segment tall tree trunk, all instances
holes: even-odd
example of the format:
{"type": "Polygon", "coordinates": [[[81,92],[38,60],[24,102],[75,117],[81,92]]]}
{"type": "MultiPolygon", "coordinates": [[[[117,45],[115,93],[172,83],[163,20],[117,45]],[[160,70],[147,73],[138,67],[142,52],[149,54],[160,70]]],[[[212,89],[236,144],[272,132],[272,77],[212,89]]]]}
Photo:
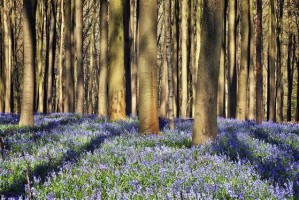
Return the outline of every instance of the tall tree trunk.
{"type": "Polygon", "coordinates": [[[161,73],[161,92],[160,103],[160,107],[159,112],[160,110],[160,116],[166,118],[167,116],[167,105],[169,93],[168,78],[167,58],[168,54],[167,49],[167,32],[166,23],[168,23],[168,15],[167,10],[166,12],[168,2],[165,1],[163,2],[164,6],[164,10],[163,14],[164,20],[164,33],[163,52],[163,61],[161,73]]]}
{"type": "Polygon", "coordinates": [[[4,100],[5,106],[5,113],[11,113],[11,104],[10,106],[11,98],[11,87],[10,89],[11,83],[11,55],[11,43],[10,32],[9,13],[9,5],[7,5],[7,1],[5,0],[3,2],[3,17],[4,25],[3,23],[4,33],[4,57],[5,77],[5,102],[4,100]]]}
{"type": "Polygon", "coordinates": [[[294,37],[293,33],[290,32],[289,35],[288,49],[287,66],[287,76],[288,84],[287,89],[288,87],[287,102],[287,121],[291,121],[292,119],[292,100],[293,84],[294,72],[294,68],[292,60],[293,54],[293,48],[295,48],[295,44],[293,39],[294,37]]]}
{"type": "MultiPolygon", "coordinates": [[[[75,25],[76,31],[75,30],[76,38],[76,48],[77,60],[76,64],[77,70],[77,98],[76,113],[83,114],[84,110],[84,81],[83,60],[83,1],[81,0],[76,0],[75,3],[75,12],[76,18],[75,16],[76,23],[76,27],[75,25]]],[[[89,44],[92,45],[94,44],[89,44]]]]}
{"type": "Polygon", "coordinates": [[[141,0],[139,6],[139,18],[140,22],[139,27],[139,57],[138,64],[139,68],[138,72],[139,76],[139,90],[140,94],[139,99],[139,110],[140,132],[145,134],[152,133],[159,133],[158,112],[157,82],[157,0],[141,0]]]}
{"type": "Polygon", "coordinates": [[[258,124],[262,123],[263,117],[263,78],[262,59],[263,40],[262,27],[262,0],[257,0],[257,18],[256,37],[256,121],[258,124]]]}
{"type": "Polygon", "coordinates": [[[187,113],[188,95],[188,48],[188,12],[188,0],[182,0],[182,15],[181,24],[182,48],[182,72],[181,77],[182,75],[181,88],[181,100],[180,111],[181,117],[187,117],[187,113]]]}
{"type": "Polygon", "coordinates": [[[49,40],[48,49],[47,53],[48,53],[47,57],[48,56],[47,60],[48,62],[47,66],[48,64],[47,70],[48,68],[48,73],[47,82],[48,80],[47,87],[47,110],[50,114],[53,110],[53,90],[54,82],[53,84],[54,76],[55,57],[56,45],[56,10],[55,12],[56,6],[53,0],[51,0],[50,5],[51,5],[49,13],[50,21],[49,40]]]}
{"type": "Polygon", "coordinates": [[[217,94],[218,80],[220,60],[222,35],[223,30],[224,0],[203,0],[203,18],[202,23],[201,38],[206,38],[201,41],[201,48],[198,72],[198,81],[196,95],[196,102],[194,122],[193,128],[192,143],[194,145],[205,143],[210,140],[214,140],[218,136],[217,119],[217,94]]]}
{"type": "Polygon", "coordinates": [[[237,110],[236,117],[239,119],[244,120],[246,119],[247,99],[247,89],[248,75],[249,47],[250,49],[249,42],[249,24],[250,26],[249,19],[249,0],[242,0],[241,3],[241,58],[239,74],[238,80],[238,84],[237,105],[237,110]]]}
{"type": "Polygon", "coordinates": [[[124,57],[124,36],[123,13],[124,13],[123,0],[117,0],[109,2],[109,35],[109,75],[108,86],[109,108],[109,116],[111,121],[122,120],[126,118],[125,89],[125,82],[124,78],[125,74],[124,57]]]}
{"type": "Polygon", "coordinates": [[[276,37],[277,51],[277,80],[276,85],[277,83],[276,106],[276,121],[278,122],[282,122],[283,120],[283,101],[284,97],[283,86],[282,64],[282,45],[281,47],[282,36],[283,14],[284,0],[279,0],[277,8],[278,8],[277,25],[276,29],[277,31],[276,37]]]}
{"type": "Polygon", "coordinates": [[[61,6],[60,4],[61,14],[61,21],[60,38],[60,44],[59,61],[59,81],[58,79],[59,85],[59,105],[59,112],[64,112],[63,99],[63,52],[64,36],[63,38],[64,32],[64,0],[61,0],[61,6]]]}
{"type": "Polygon", "coordinates": [[[108,4],[107,0],[103,0],[101,1],[100,2],[100,27],[101,25],[100,32],[100,64],[99,79],[99,83],[98,104],[98,114],[101,116],[107,116],[108,112],[107,106],[108,108],[107,90],[108,78],[107,80],[108,72],[108,4]]]}
{"type": "Polygon", "coordinates": [[[178,37],[179,39],[178,33],[179,31],[178,26],[179,28],[178,17],[179,19],[178,13],[179,9],[178,8],[178,1],[174,0],[173,0],[172,23],[172,33],[173,51],[173,80],[174,94],[173,98],[174,98],[173,102],[173,106],[174,116],[178,116],[178,92],[178,60],[179,56],[178,49],[178,37]]]}
{"type": "Polygon", "coordinates": [[[190,30],[191,28],[190,35],[190,65],[192,76],[191,74],[192,80],[192,85],[191,83],[192,89],[192,107],[190,108],[192,112],[191,116],[194,117],[195,111],[195,105],[196,87],[196,74],[198,66],[195,65],[196,53],[196,39],[197,41],[196,32],[196,27],[197,11],[197,7],[196,2],[198,0],[191,0],[190,5],[190,30]]]}
{"type": "Polygon", "coordinates": [[[254,67],[254,36],[253,27],[254,19],[253,12],[254,8],[253,1],[249,1],[250,7],[249,16],[250,14],[250,23],[249,28],[250,36],[250,47],[249,58],[250,56],[249,65],[249,78],[248,82],[249,86],[248,102],[249,100],[248,112],[248,116],[247,118],[252,120],[255,119],[255,109],[256,105],[255,103],[256,97],[255,86],[254,67]]]}
{"type": "MultiPolygon", "coordinates": [[[[3,43],[4,43],[3,39],[3,35],[4,29],[3,31],[3,26],[0,26],[0,59],[0,113],[4,112],[4,98],[3,98],[5,93],[4,92],[4,79],[3,75],[4,63],[3,64],[4,56],[4,52],[3,43]]],[[[0,24],[4,24],[3,21],[3,12],[4,14],[3,6],[2,2],[0,2],[0,24]]]]}
{"type": "Polygon", "coordinates": [[[165,6],[165,11],[164,9],[165,15],[165,23],[166,29],[165,27],[166,35],[166,40],[167,54],[168,80],[169,89],[168,98],[168,106],[169,122],[169,126],[170,130],[174,130],[174,117],[173,106],[174,102],[173,91],[173,62],[172,41],[173,41],[172,37],[171,14],[171,0],[166,0],[165,2],[164,0],[165,6]]]}
{"type": "Polygon", "coordinates": [[[296,108],[295,121],[297,121],[298,123],[299,119],[299,58],[298,55],[296,59],[297,71],[297,92],[296,96],[297,94],[296,100],[297,100],[296,104],[296,108]]]}
{"type": "Polygon", "coordinates": [[[36,98],[38,102],[37,103],[37,111],[39,112],[43,112],[44,110],[44,106],[43,99],[44,101],[43,78],[43,73],[44,69],[43,64],[43,37],[44,17],[44,7],[43,0],[38,0],[37,9],[37,75],[36,79],[37,87],[37,91],[36,98]]]}
{"type": "Polygon", "coordinates": [[[96,30],[95,27],[97,14],[96,16],[96,0],[94,0],[93,3],[93,9],[91,30],[90,39],[90,59],[89,70],[88,89],[88,112],[89,114],[93,114],[93,77],[94,59],[94,47],[96,30]]]}
{"type": "Polygon", "coordinates": [[[267,100],[267,108],[268,120],[276,121],[275,120],[275,113],[276,115],[275,102],[276,91],[275,76],[276,68],[275,63],[275,59],[276,55],[275,54],[275,25],[275,19],[274,0],[270,0],[269,11],[269,33],[268,38],[269,36],[268,49],[268,75],[267,100]]]}
{"type": "Polygon", "coordinates": [[[217,104],[217,116],[221,117],[225,117],[226,116],[225,111],[225,84],[226,76],[225,72],[226,66],[225,68],[226,62],[226,18],[227,4],[227,0],[225,0],[224,4],[225,8],[224,7],[223,23],[222,21],[223,27],[223,34],[221,48],[220,66],[219,70],[218,85],[217,104]]]}
{"type": "Polygon", "coordinates": [[[72,27],[71,6],[71,0],[65,0],[65,51],[65,98],[64,111],[67,112],[74,112],[74,79],[72,63],[72,58],[73,60],[72,53],[72,46],[71,31],[72,27]]]}
{"type": "Polygon", "coordinates": [[[131,0],[130,7],[130,11],[131,15],[130,20],[131,43],[131,50],[130,48],[131,56],[130,54],[131,62],[130,61],[131,69],[131,90],[132,100],[131,104],[132,108],[131,112],[133,116],[137,116],[137,76],[138,72],[137,65],[137,57],[136,53],[137,47],[137,0],[131,0]]]}
{"type": "Polygon", "coordinates": [[[227,102],[227,116],[233,119],[236,115],[236,100],[237,81],[236,60],[236,28],[237,24],[236,23],[236,19],[237,1],[235,0],[229,0],[228,24],[228,97],[227,102]]]}
{"type": "Polygon", "coordinates": [[[36,0],[23,0],[23,16],[24,50],[24,61],[23,82],[23,86],[22,98],[21,113],[19,125],[34,126],[33,108],[34,110],[34,82],[35,60],[35,39],[36,41],[35,34],[35,10],[36,0]]]}
{"type": "Polygon", "coordinates": [[[124,56],[125,76],[125,101],[126,109],[125,111],[127,116],[131,115],[132,107],[131,103],[132,97],[131,84],[132,80],[131,71],[131,64],[130,66],[131,59],[130,55],[131,57],[130,47],[131,49],[130,40],[130,36],[131,38],[130,31],[130,19],[131,15],[130,10],[130,0],[124,0],[123,5],[123,16],[124,36],[124,56]]]}

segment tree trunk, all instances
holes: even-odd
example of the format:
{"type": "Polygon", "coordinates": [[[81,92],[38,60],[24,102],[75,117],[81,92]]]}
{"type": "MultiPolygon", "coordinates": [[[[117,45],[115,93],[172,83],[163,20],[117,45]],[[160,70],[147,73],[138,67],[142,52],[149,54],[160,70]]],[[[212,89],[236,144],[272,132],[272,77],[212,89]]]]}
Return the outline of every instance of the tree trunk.
{"type": "Polygon", "coordinates": [[[109,75],[108,86],[109,108],[109,116],[111,121],[122,120],[126,118],[125,89],[125,83],[124,76],[125,78],[124,53],[124,39],[123,10],[123,0],[116,0],[109,3],[109,36],[109,75]]]}
{"type": "Polygon", "coordinates": [[[11,62],[11,43],[10,32],[9,13],[9,4],[8,6],[6,0],[4,0],[3,3],[3,17],[4,25],[3,23],[4,35],[4,57],[5,77],[5,102],[4,100],[5,106],[5,113],[11,113],[11,86],[11,67],[12,69],[11,62]]]}
{"type": "Polygon", "coordinates": [[[72,46],[71,31],[72,27],[71,8],[71,0],[65,0],[65,51],[65,86],[66,84],[65,91],[65,100],[64,111],[67,112],[74,112],[74,79],[72,63],[72,58],[73,60],[72,53],[72,46]]]}
{"type": "Polygon", "coordinates": [[[203,0],[203,18],[202,23],[201,38],[206,38],[201,43],[201,48],[198,72],[198,81],[196,95],[196,103],[193,129],[192,144],[195,145],[205,143],[216,138],[218,134],[217,121],[217,94],[218,80],[220,60],[222,35],[223,29],[224,1],[220,0],[203,0]]]}
{"type": "Polygon", "coordinates": [[[107,0],[103,0],[101,1],[100,2],[100,27],[101,25],[100,32],[100,61],[99,82],[98,103],[98,112],[99,116],[107,116],[108,112],[107,106],[108,108],[107,90],[107,86],[108,66],[108,4],[107,0]]]}
{"type": "Polygon", "coordinates": [[[227,4],[227,0],[225,0],[224,7],[225,5],[223,19],[222,25],[223,23],[223,34],[221,48],[220,67],[219,71],[218,84],[217,104],[217,116],[221,117],[225,117],[226,116],[225,109],[225,84],[226,76],[225,72],[226,66],[225,68],[226,62],[226,16],[227,4]]]}
{"type": "Polygon", "coordinates": [[[197,10],[196,1],[198,0],[191,0],[190,5],[190,30],[191,28],[190,35],[190,65],[192,76],[191,74],[192,80],[192,85],[191,83],[192,89],[192,103],[191,112],[192,112],[191,116],[194,117],[195,111],[195,105],[196,87],[196,74],[198,66],[195,65],[196,53],[196,39],[197,41],[196,32],[196,26],[197,10]]]}
{"type": "Polygon", "coordinates": [[[174,119],[173,104],[174,100],[173,95],[173,62],[172,43],[172,38],[171,15],[171,0],[166,0],[165,2],[164,0],[165,6],[165,11],[164,9],[165,19],[165,23],[166,29],[165,27],[166,35],[166,40],[167,54],[168,80],[169,89],[168,98],[168,106],[169,122],[169,126],[170,130],[174,130],[174,119]]]}
{"type": "Polygon", "coordinates": [[[237,1],[235,0],[229,0],[228,24],[228,84],[227,115],[228,117],[233,118],[236,116],[236,99],[237,81],[236,60],[236,19],[237,1]]]}
{"type": "Polygon", "coordinates": [[[263,117],[263,78],[262,59],[263,40],[262,27],[262,0],[257,0],[257,18],[256,37],[256,121],[258,124],[262,123],[263,117]]]}
{"type": "Polygon", "coordinates": [[[59,81],[58,79],[59,85],[59,105],[59,112],[64,112],[63,99],[63,52],[64,36],[63,38],[64,32],[64,0],[61,0],[61,6],[60,4],[61,14],[61,22],[60,37],[60,41],[59,64],[59,81]]]}
{"type": "Polygon", "coordinates": [[[181,98],[180,113],[181,117],[187,117],[187,113],[188,95],[188,47],[188,0],[182,0],[182,11],[181,28],[182,44],[181,42],[182,48],[182,72],[181,77],[182,75],[181,88],[181,98]]]}
{"type": "Polygon", "coordinates": [[[268,38],[269,36],[268,43],[268,84],[267,91],[267,108],[268,120],[275,121],[275,113],[276,115],[275,104],[276,91],[275,80],[275,73],[276,69],[275,62],[275,36],[275,19],[274,0],[270,0],[269,11],[269,33],[268,38]]]}
{"type": "Polygon", "coordinates": [[[22,98],[21,113],[19,125],[34,126],[34,118],[33,114],[34,104],[34,82],[35,60],[35,39],[36,41],[35,34],[35,8],[36,0],[23,0],[23,16],[24,50],[24,59],[23,82],[23,86],[22,98]]]}
{"type": "Polygon", "coordinates": [[[179,5],[178,1],[174,0],[173,0],[172,23],[172,33],[173,51],[173,78],[174,94],[173,98],[174,98],[173,102],[173,106],[174,116],[178,116],[178,73],[178,60],[179,56],[178,49],[178,37],[179,39],[178,32],[179,32],[178,25],[178,16],[178,3],[179,5]]]}
{"type": "Polygon", "coordinates": [[[140,22],[139,27],[139,57],[138,64],[139,68],[138,72],[139,76],[139,90],[140,94],[139,99],[139,112],[140,128],[140,132],[145,134],[152,133],[159,133],[158,112],[157,84],[157,0],[141,0],[139,6],[139,18],[140,22]]]}
{"type": "Polygon", "coordinates": [[[125,112],[127,116],[131,115],[132,107],[131,103],[132,97],[131,84],[132,80],[131,71],[131,64],[130,66],[131,58],[130,59],[131,54],[130,50],[131,46],[130,43],[131,41],[130,36],[131,38],[130,31],[130,19],[131,15],[130,10],[130,0],[124,0],[123,5],[123,16],[124,36],[124,53],[125,79],[125,102],[126,108],[125,112]]]}
{"type": "Polygon", "coordinates": [[[241,120],[245,120],[246,119],[247,99],[247,89],[248,75],[249,47],[250,49],[249,42],[249,0],[242,0],[241,3],[241,58],[239,74],[238,80],[238,84],[237,105],[237,110],[236,117],[241,120]]]}
{"type": "Polygon", "coordinates": [[[277,29],[276,27],[277,32],[276,36],[277,52],[277,83],[276,106],[276,121],[278,122],[282,122],[283,120],[283,101],[284,97],[283,86],[282,64],[282,48],[281,44],[282,38],[282,30],[283,18],[283,14],[284,0],[280,0],[279,2],[278,0],[278,4],[277,8],[279,9],[277,13],[278,13],[277,20],[277,29]]]}
{"type": "MultiPolygon", "coordinates": [[[[3,35],[4,29],[3,31],[3,26],[0,26],[0,59],[0,113],[4,112],[4,98],[3,98],[5,93],[4,92],[4,79],[3,75],[4,63],[3,64],[4,56],[4,52],[3,43],[4,43],[3,39],[3,35]]],[[[3,9],[3,5],[1,3],[0,10],[0,24],[4,24],[3,21],[3,13],[4,13],[3,9]]]]}
{"type": "MultiPolygon", "coordinates": [[[[76,22],[75,28],[76,28],[75,32],[76,36],[76,48],[77,60],[76,64],[77,70],[77,98],[76,113],[81,114],[83,114],[84,110],[84,81],[83,60],[83,1],[81,0],[76,0],[75,3],[75,13],[76,17],[75,18],[76,22]]],[[[94,44],[89,44],[92,45],[94,44]]]]}
{"type": "Polygon", "coordinates": [[[293,48],[295,48],[295,43],[293,40],[294,36],[293,33],[290,32],[289,35],[288,51],[287,64],[287,74],[288,86],[287,105],[287,121],[291,121],[292,119],[292,98],[293,86],[294,68],[292,60],[293,54],[294,53],[293,48]]]}
{"type": "Polygon", "coordinates": [[[248,116],[247,118],[251,120],[255,119],[255,109],[256,105],[255,102],[256,98],[255,87],[254,66],[254,40],[253,25],[254,21],[253,10],[254,10],[253,3],[252,1],[249,1],[250,7],[249,16],[250,14],[250,23],[249,27],[250,37],[250,50],[249,54],[250,59],[249,68],[249,91],[248,99],[249,103],[248,116]]]}

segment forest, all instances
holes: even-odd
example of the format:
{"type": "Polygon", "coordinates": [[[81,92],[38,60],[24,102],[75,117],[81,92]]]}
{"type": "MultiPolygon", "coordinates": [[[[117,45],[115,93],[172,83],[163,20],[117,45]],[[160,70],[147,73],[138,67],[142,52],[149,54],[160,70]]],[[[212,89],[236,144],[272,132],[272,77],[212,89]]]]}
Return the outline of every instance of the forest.
{"type": "Polygon", "coordinates": [[[290,199],[299,200],[299,5],[299,0],[49,0],[0,0],[0,199],[216,199],[290,199]]]}

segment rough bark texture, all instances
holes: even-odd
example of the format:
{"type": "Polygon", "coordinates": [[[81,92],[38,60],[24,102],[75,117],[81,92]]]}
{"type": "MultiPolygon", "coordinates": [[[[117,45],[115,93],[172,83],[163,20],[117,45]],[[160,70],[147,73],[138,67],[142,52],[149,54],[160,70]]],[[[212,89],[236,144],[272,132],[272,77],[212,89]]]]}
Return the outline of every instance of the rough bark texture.
{"type": "Polygon", "coordinates": [[[268,120],[276,121],[275,120],[275,113],[276,115],[275,104],[276,90],[275,77],[276,67],[275,63],[276,59],[275,60],[276,55],[275,50],[275,28],[276,24],[275,19],[274,0],[270,0],[269,11],[269,33],[268,38],[269,36],[268,43],[268,76],[267,99],[267,110],[268,120]]]}
{"type": "MultiPolygon", "coordinates": [[[[76,27],[75,25],[76,31],[75,30],[76,38],[76,45],[77,63],[76,61],[77,67],[77,98],[76,113],[83,114],[84,110],[84,81],[83,60],[83,1],[81,0],[76,0],[75,3],[75,10],[76,18],[75,16],[76,23],[76,27]]],[[[94,44],[89,44],[92,45],[94,44]]]]}
{"type": "Polygon", "coordinates": [[[182,56],[182,71],[181,77],[182,75],[181,88],[181,98],[180,113],[181,117],[187,117],[188,91],[188,73],[187,75],[188,69],[188,48],[187,50],[188,44],[188,0],[182,0],[182,11],[181,28],[182,44],[181,42],[182,56]]]}
{"type": "Polygon", "coordinates": [[[109,3],[109,29],[109,76],[108,85],[109,107],[109,116],[111,121],[122,120],[126,118],[125,89],[125,73],[124,68],[125,70],[124,61],[124,36],[123,13],[123,0],[116,0],[109,3]]]}
{"type": "Polygon", "coordinates": [[[73,74],[74,70],[72,66],[72,58],[73,60],[72,53],[72,48],[71,31],[72,27],[71,16],[71,0],[65,0],[65,86],[66,84],[65,91],[65,100],[64,111],[67,112],[74,112],[74,76],[73,74]]]}
{"type": "Polygon", "coordinates": [[[236,114],[236,94],[237,86],[236,55],[236,10],[237,4],[236,0],[229,0],[228,25],[228,87],[227,112],[227,116],[231,118],[234,118],[236,114]]]}
{"type": "Polygon", "coordinates": [[[157,83],[157,0],[141,0],[139,6],[139,21],[140,19],[139,28],[139,58],[138,62],[139,70],[138,68],[139,80],[139,110],[140,132],[145,134],[152,133],[159,133],[158,110],[157,83]]]}
{"type": "Polygon", "coordinates": [[[291,121],[292,119],[292,96],[293,88],[294,70],[294,66],[292,61],[293,55],[293,48],[295,48],[295,45],[293,40],[294,36],[293,33],[289,33],[288,51],[287,64],[287,86],[288,90],[287,97],[287,121],[291,121]]]}
{"type": "Polygon", "coordinates": [[[108,4],[107,0],[104,0],[100,1],[100,27],[101,25],[100,33],[101,37],[100,38],[100,61],[99,82],[98,111],[99,116],[107,116],[108,112],[107,86],[108,82],[107,78],[108,72],[108,4]]]}
{"type": "Polygon", "coordinates": [[[262,123],[263,117],[263,78],[262,59],[263,40],[262,27],[262,0],[257,0],[257,18],[256,37],[256,121],[258,124],[262,123]]]}
{"type": "Polygon", "coordinates": [[[22,100],[21,109],[21,114],[20,118],[19,125],[34,126],[33,108],[34,110],[34,88],[35,54],[35,39],[36,41],[35,34],[35,8],[36,0],[23,0],[23,18],[24,48],[24,59],[23,82],[22,100]]]}
{"type": "Polygon", "coordinates": [[[247,98],[247,94],[248,72],[249,50],[249,0],[242,0],[241,3],[241,58],[239,74],[238,80],[238,84],[237,105],[237,110],[236,117],[241,120],[245,120],[246,118],[247,98]]]}
{"type": "Polygon", "coordinates": [[[192,144],[196,145],[204,143],[210,140],[214,140],[217,136],[218,132],[217,123],[217,92],[220,57],[221,51],[222,33],[223,29],[222,26],[224,10],[224,1],[220,0],[203,0],[203,16],[202,23],[201,38],[206,38],[201,43],[201,49],[198,72],[198,82],[196,94],[196,102],[194,122],[193,129],[192,144]]]}
{"type": "Polygon", "coordinates": [[[11,41],[10,32],[9,13],[9,6],[6,1],[7,0],[4,0],[3,3],[3,17],[4,25],[3,23],[4,33],[4,42],[3,40],[4,46],[4,57],[5,77],[5,102],[4,100],[5,106],[5,113],[11,113],[11,104],[10,106],[11,98],[11,67],[12,69],[11,62],[11,41]]]}
{"type": "Polygon", "coordinates": [[[60,4],[61,14],[61,21],[60,38],[60,44],[59,61],[59,76],[58,80],[59,84],[59,98],[58,102],[59,106],[59,112],[64,112],[63,101],[63,66],[63,52],[64,36],[63,38],[64,30],[64,0],[61,0],[61,6],[60,4]]]}
{"type": "Polygon", "coordinates": [[[173,108],[175,117],[176,116],[178,116],[178,74],[178,56],[179,58],[178,49],[178,7],[178,1],[174,0],[173,0],[173,4],[172,9],[173,9],[172,14],[172,33],[173,51],[173,77],[174,95],[173,108]]]}

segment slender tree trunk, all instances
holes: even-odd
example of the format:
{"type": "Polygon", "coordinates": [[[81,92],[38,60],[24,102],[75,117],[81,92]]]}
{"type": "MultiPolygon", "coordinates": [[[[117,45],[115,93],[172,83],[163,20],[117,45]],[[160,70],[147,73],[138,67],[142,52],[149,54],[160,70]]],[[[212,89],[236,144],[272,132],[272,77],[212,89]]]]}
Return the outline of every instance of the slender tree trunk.
{"type": "Polygon", "coordinates": [[[258,124],[262,123],[263,117],[263,78],[262,59],[263,40],[262,27],[262,0],[257,0],[257,18],[256,37],[256,121],[258,124]]]}
{"type": "Polygon", "coordinates": [[[293,39],[294,37],[293,33],[290,32],[289,35],[288,51],[287,64],[287,73],[288,87],[287,104],[287,121],[291,121],[292,119],[292,98],[293,86],[294,72],[294,68],[292,60],[293,54],[294,53],[293,48],[295,48],[295,44],[293,39]]]}
{"type": "MultiPolygon", "coordinates": [[[[4,112],[4,80],[3,74],[4,64],[4,50],[3,46],[4,42],[3,39],[3,35],[4,29],[3,31],[3,26],[0,26],[0,59],[0,113],[4,112]]],[[[3,15],[4,11],[3,8],[3,4],[4,3],[0,2],[0,24],[4,24],[3,21],[3,15]]]]}
{"type": "Polygon", "coordinates": [[[296,108],[295,121],[297,121],[298,123],[299,119],[299,57],[297,56],[296,64],[297,66],[297,95],[296,100],[297,100],[296,104],[296,108]]]}
{"type": "Polygon", "coordinates": [[[169,122],[169,126],[170,130],[174,130],[174,117],[173,106],[174,102],[173,93],[173,62],[172,41],[173,41],[172,37],[171,14],[171,0],[166,0],[165,2],[164,0],[165,6],[165,22],[166,30],[165,28],[166,34],[167,59],[168,75],[168,83],[169,87],[168,100],[168,106],[169,122]]]}
{"type": "Polygon", "coordinates": [[[236,115],[236,99],[237,81],[236,60],[236,19],[237,1],[235,0],[229,0],[228,24],[228,87],[227,112],[227,116],[233,119],[236,115]]]}
{"type": "Polygon", "coordinates": [[[59,81],[58,79],[59,85],[59,112],[64,112],[63,99],[63,54],[64,34],[64,0],[61,0],[61,6],[60,4],[61,14],[61,21],[60,38],[60,44],[59,61],[59,81]]]}
{"type": "Polygon", "coordinates": [[[6,0],[4,0],[3,3],[3,18],[4,22],[3,26],[4,32],[4,57],[5,77],[5,102],[4,100],[5,106],[5,113],[11,113],[11,104],[10,106],[11,98],[11,87],[10,89],[11,83],[11,55],[11,43],[10,32],[9,13],[9,5],[8,5],[6,0]]]}
{"type": "Polygon", "coordinates": [[[192,76],[191,74],[192,80],[192,85],[191,83],[192,89],[192,103],[191,112],[192,112],[191,116],[194,117],[195,111],[195,105],[196,87],[196,74],[198,66],[195,65],[196,53],[196,39],[197,41],[196,32],[196,26],[197,10],[196,1],[198,0],[191,0],[190,5],[190,30],[191,28],[190,35],[190,65],[192,76]]]}
{"type": "Polygon", "coordinates": [[[71,31],[72,27],[71,6],[71,0],[65,0],[65,51],[65,96],[64,111],[67,112],[74,112],[74,79],[72,63],[72,58],[73,60],[72,53],[72,46],[71,31]]]}
{"type": "Polygon", "coordinates": [[[100,32],[100,61],[99,82],[99,86],[98,107],[98,114],[101,116],[107,116],[108,112],[107,106],[108,108],[107,90],[107,86],[108,82],[107,78],[108,74],[108,4],[107,0],[103,0],[101,1],[100,2],[100,27],[101,25],[100,32]]]}
{"type": "Polygon", "coordinates": [[[214,140],[218,136],[217,119],[217,94],[218,80],[220,60],[222,35],[223,30],[224,0],[203,0],[203,18],[202,23],[201,38],[206,38],[201,43],[201,49],[198,72],[198,81],[196,95],[196,103],[193,129],[192,144],[195,145],[205,143],[210,140],[214,140]]]}
{"type": "Polygon", "coordinates": [[[164,11],[163,16],[164,14],[164,33],[163,52],[163,61],[161,73],[161,90],[160,105],[160,109],[159,109],[161,118],[162,117],[165,118],[167,117],[167,112],[168,108],[167,108],[169,92],[168,79],[168,74],[167,61],[168,57],[167,44],[167,31],[168,31],[166,27],[168,22],[168,14],[166,10],[167,9],[169,9],[166,7],[169,2],[164,1],[163,3],[164,5],[164,11]]]}
{"type": "Polygon", "coordinates": [[[254,67],[254,38],[253,25],[254,21],[253,12],[254,8],[253,1],[249,1],[250,7],[249,16],[250,14],[250,23],[249,28],[250,36],[250,47],[249,58],[250,56],[249,65],[249,92],[248,99],[249,103],[248,116],[247,118],[252,120],[255,119],[255,110],[256,106],[255,102],[256,98],[255,86],[254,67]]]}
{"type": "Polygon", "coordinates": [[[269,29],[268,56],[268,82],[267,97],[268,99],[267,104],[267,108],[268,120],[276,121],[275,120],[275,116],[276,112],[275,105],[276,87],[275,80],[275,73],[276,69],[275,62],[275,36],[275,19],[274,0],[270,0],[269,11],[269,29]]]}
{"type": "Polygon", "coordinates": [[[24,59],[23,82],[23,88],[22,97],[21,114],[19,124],[20,125],[34,126],[33,108],[34,110],[34,88],[35,54],[35,39],[36,41],[35,34],[35,8],[36,0],[23,0],[23,16],[24,50],[24,59]]]}
{"type": "Polygon", "coordinates": [[[224,6],[225,6],[224,10],[223,21],[223,35],[221,47],[220,67],[219,71],[218,84],[217,106],[217,116],[221,117],[225,117],[226,116],[225,111],[225,84],[226,76],[225,72],[226,58],[226,16],[227,4],[227,0],[225,0],[224,6]]]}
{"type": "MultiPolygon", "coordinates": [[[[84,110],[84,81],[83,60],[83,1],[81,0],[76,0],[75,3],[75,12],[76,18],[75,16],[76,24],[76,28],[75,32],[76,36],[76,48],[77,60],[76,64],[77,70],[77,98],[76,113],[83,114],[84,110]]],[[[94,44],[89,44],[92,45],[94,44]]]]}
{"type": "Polygon", "coordinates": [[[123,0],[117,0],[109,2],[109,35],[109,75],[108,86],[109,108],[109,116],[111,121],[122,120],[126,118],[125,89],[125,82],[124,78],[125,74],[124,57],[124,36],[123,13],[124,13],[123,0]]]}
{"type": "Polygon", "coordinates": [[[37,111],[41,113],[42,112],[44,111],[44,106],[43,99],[44,101],[43,78],[43,73],[44,69],[43,64],[43,37],[44,17],[44,7],[43,0],[38,0],[37,11],[37,75],[36,79],[37,85],[37,93],[36,98],[38,102],[37,103],[37,111]]]}
{"type": "Polygon", "coordinates": [[[123,5],[123,16],[124,36],[124,53],[125,81],[125,101],[126,109],[125,111],[127,116],[131,115],[132,107],[131,103],[132,97],[131,84],[132,80],[131,71],[131,64],[130,66],[131,59],[130,54],[131,56],[130,47],[131,49],[130,40],[130,19],[131,15],[130,10],[130,0],[124,0],[123,5]]]}
{"type": "Polygon", "coordinates": [[[182,46],[182,72],[181,77],[182,75],[181,88],[181,103],[180,107],[181,111],[180,110],[181,117],[187,117],[187,113],[188,95],[188,47],[188,0],[182,0],[182,13],[181,26],[182,46]]]}
{"type": "Polygon", "coordinates": [[[139,110],[140,132],[145,134],[152,133],[159,133],[158,113],[157,80],[157,0],[141,0],[139,6],[139,18],[140,22],[139,31],[139,58],[138,62],[139,68],[138,72],[139,76],[139,90],[140,94],[139,99],[139,110]]]}
{"type": "Polygon", "coordinates": [[[278,4],[277,8],[279,9],[277,19],[277,32],[276,36],[277,52],[277,83],[276,106],[276,121],[278,122],[282,122],[283,120],[283,101],[284,97],[283,86],[282,64],[282,49],[281,45],[282,37],[282,30],[283,18],[283,14],[284,0],[280,0],[279,2],[278,0],[278,4]]]}
{"type": "Polygon", "coordinates": [[[173,98],[174,98],[173,102],[173,106],[174,116],[178,116],[178,74],[178,60],[179,56],[178,51],[178,37],[179,39],[178,32],[179,32],[178,27],[178,4],[179,4],[178,1],[174,0],[173,0],[172,23],[172,33],[173,51],[173,80],[174,94],[173,98]]]}
{"type": "Polygon", "coordinates": [[[249,24],[250,26],[249,19],[249,0],[242,0],[241,3],[241,60],[239,73],[238,84],[237,105],[237,110],[236,117],[239,119],[244,120],[246,119],[247,99],[247,90],[248,74],[249,48],[250,50],[249,41],[249,24]]]}

